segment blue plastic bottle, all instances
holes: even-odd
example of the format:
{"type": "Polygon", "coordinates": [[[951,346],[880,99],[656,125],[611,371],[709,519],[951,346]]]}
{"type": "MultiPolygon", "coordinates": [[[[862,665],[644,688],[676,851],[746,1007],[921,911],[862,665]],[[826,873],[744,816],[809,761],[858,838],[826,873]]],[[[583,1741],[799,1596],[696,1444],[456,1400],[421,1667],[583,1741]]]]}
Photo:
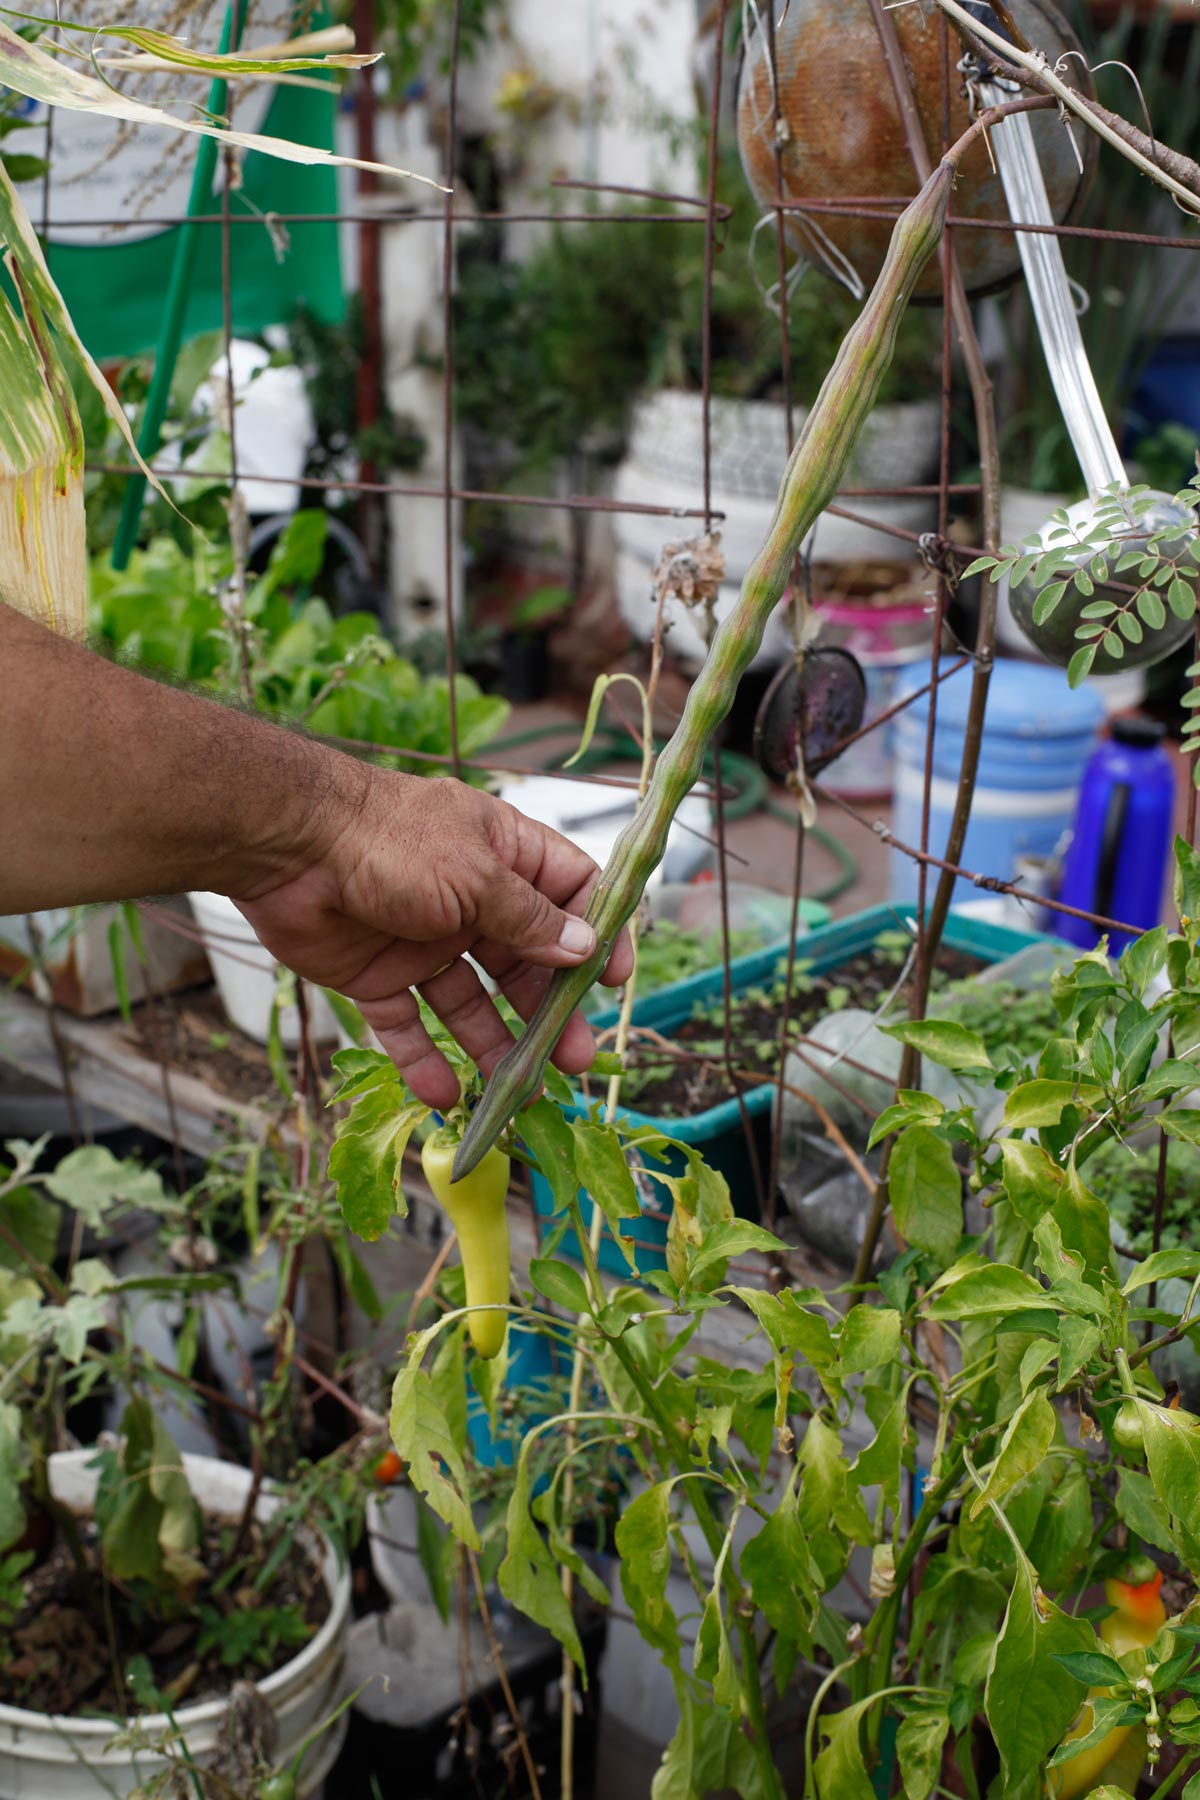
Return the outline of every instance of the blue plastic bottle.
{"type": "MultiPolygon", "coordinates": [[[[1059,897],[1066,904],[1147,930],[1161,923],[1163,894],[1175,805],[1175,778],[1171,758],[1161,742],[1165,729],[1154,720],[1134,715],[1114,719],[1110,737],[1099,744],[1085,767],[1072,837],[1066,855],[1059,897]]],[[[1102,933],[1085,921],[1055,912],[1050,928],[1054,934],[1084,949],[1092,949],[1102,933]]],[[[1118,954],[1131,940],[1131,933],[1109,933],[1111,951],[1118,954]]]]}

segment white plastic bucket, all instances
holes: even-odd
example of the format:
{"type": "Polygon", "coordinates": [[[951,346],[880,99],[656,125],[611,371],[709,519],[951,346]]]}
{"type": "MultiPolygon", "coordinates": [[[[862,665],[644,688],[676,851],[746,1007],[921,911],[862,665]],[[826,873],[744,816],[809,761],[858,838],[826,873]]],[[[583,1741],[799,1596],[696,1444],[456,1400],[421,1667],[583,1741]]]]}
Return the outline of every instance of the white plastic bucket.
{"type": "MultiPolygon", "coordinates": [[[[0,1704],[0,1800],[123,1800],[169,1767],[168,1759],[150,1750],[112,1747],[114,1739],[127,1735],[127,1727],[99,1720],[56,1717],[0,1704]]],[[[350,1611],[350,1577],[330,1543],[322,1541],[322,1570],[331,1602],[329,1617],[301,1654],[255,1685],[274,1712],[279,1733],[275,1767],[286,1766],[309,1734],[334,1712],[341,1698],[342,1669],[350,1611]]],[[[207,1512],[239,1519],[252,1480],[247,1470],[208,1458],[182,1457],[195,1497],[207,1512]]],[[[98,1483],[93,1450],[62,1452],[50,1458],[51,1487],[56,1498],[82,1517],[90,1512],[98,1483]]],[[[191,1757],[202,1767],[222,1741],[227,1709],[224,1699],[180,1708],[173,1716],[191,1757]]],[[[314,1800],[340,1751],[348,1722],[346,1714],[310,1748],[298,1788],[301,1800],[314,1800]]],[[[138,1722],[144,1740],[163,1740],[174,1734],[165,1715],[145,1715],[138,1722]]],[[[268,1519],[279,1502],[267,1492],[257,1502],[257,1517],[268,1519]]]]}
{"type": "MultiPolygon", "coordinates": [[[[267,1043],[275,988],[276,962],[231,899],[210,892],[192,892],[188,896],[197,925],[202,933],[223,1006],[232,1024],[260,1043],[267,1043]]],[[[308,991],[310,1021],[318,1042],[336,1037],[336,1020],[322,993],[310,985],[308,991]]],[[[283,1044],[294,1047],[300,1040],[298,1007],[288,1006],[282,1009],[280,1024],[283,1044]]]]}

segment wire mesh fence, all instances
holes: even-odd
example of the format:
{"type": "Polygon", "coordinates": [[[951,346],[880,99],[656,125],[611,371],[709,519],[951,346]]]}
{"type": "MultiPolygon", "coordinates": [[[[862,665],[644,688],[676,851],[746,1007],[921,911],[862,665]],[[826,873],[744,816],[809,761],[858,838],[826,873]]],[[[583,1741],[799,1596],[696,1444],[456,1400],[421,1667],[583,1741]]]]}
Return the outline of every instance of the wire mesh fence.
{"type": "MultiPolygon", "coordinates": [[[[459,660],[454,603],[458,542],[455,506],[463,501],[578,514],[638,514],[719,531],[723,516],[714,504],[712,340],[713,282],[728,210],[716,197],[724,112],[731,84],[727,0],[719,0],[710,24],[715,52],[710,73],[702,193],[565,178],[557,184],[567,204],[492,210],[458,209],[455,198],[460,19],[455,5],[444,94],[442,178],[447,191],[442,205],[397,204],[379,195],[375,176],[358,172],[359,205],[331,212],[272,214],[271,229],[319,223],[351,228],[356,236],[366,337],[357,391],[360,422],[375,418],[383,376],[379,241],[386,229],[441,230],[441,376],[444,454],[440,481],[391,478],[366,463],[352,479],[306,478],[255,470],[254,481],[378,503],[391,496],[443,510],[444,584],[442,616],[449,684],[449,754],[405,753],[424,764],[498,775],[518,766],[499,758],[460,755],[454,679],[459,660]],[[694,505],[600,494],[494,490],[462,483],[454,468],[455,377],[454,290],[459,235],[484,225],[518,223],[551,223],[577,232],[657,221],[704,234],[701,345],[701,481],[694,505]],[[579,193],[636,202],[636,209],[573,209],[569,199],[579,193]]],[[[965,868],[960,857],[975,772],[964,767],[947,846],[932,844],[930,800],[940,685],[950,676],[972,669],[977,752],[995,643],[995,610],[985,590],[975,646],[947,656],[945,623],[960,571],[970,557],[996,543],[968,546],[949,536],[951,502],[978,498],[982,518],[996,515],[995,468],[984,467],[980,482],[952,480],[951,419],[965,369],[981,444],[995,433],[987,418],[991,387],[977,377],[981,362],[957,273],[956,244],[960,233],[1031,233],[1119,242],[1143,254],[1165,248],[1200,249],[1195,236],[1109,230],[1068,223],[1052,227],[949,212],[942,269],[941,415],[937,482],[844,486],[829,513],[891,537],[906,556],[918,558],[928,577],[929,677],[844,740],[843,749],[891,726],[904,708],[926,701],[924,783],[918,840],[903,842],[882,820],[816,783],[813,791],[843,818],[911,860],[917,869],[916,905],[898,909],[913,937],[913,1016],[923,1011],[934,956],[955,881],[968,880],[978,889],[1086,920],[1103,932],[1128,925],[1028,891],[1007,871],[965,868]],[[855,509],[855,499],[929,498],[936,502],[936,528],[922,534],[855,509]]],[[[786,131],[773,9],[755,14],[768,68],[772,112],[765,124],[776,188],[766,214],[775,227],[780,377],[788,453],[795,439],[795,413],[786,302],[791,270],[788,224],[797,217],[891,222],[908,202],[907,194],[800,195],[789,189],[784,170],[786,131]]],[[[236,295],[232,240],[236,231],[265,229],[263,216],[240,201],[234,153],[228,150],[219,208],[185,215],[154,212],[136,218],[55,217],[55,234],[190,226],[220,233],[229,467],[210,474],[233,492],[234,604],[245,594],[245,531],[236,527],[241,482],[232,355],[236,295]]],[[[772,1143],[768,1167],[761,1167],[731,1034],[729,855],[726,839],[726,788],[718,748],[707,792],[711,800],[725,977],[723,1058],[748,1140],[760,1217],[775,1224],[780,1125],[785,1095],[791,1000],[785,999],[779,1022],[772,1143]]],[[[929,170],[929,152],[914,119],[913,97],[893,19],[879,0],[869,0],[879,47],[879,75],[890,86],[906,130],[915,187],[929,170]]],[[[964,82],[950,28],[941,14],[928,28],[937,34],[943,148],[949,143],[951,111],[964,82]]],[[[792,926],[787,964],[788,995],[793,985],[805,871],[805,828],[797,808],[790,885],[792,926]]],[[[370,73],[357,83],[356,150],[374,162],[376,117],[370,73]]],[[[662,604],[647,657],[652,692],[664,657],[662,604]]],[[[873,1244],[886,1191],[886,1167],[871,1184],[877,1213],[864,1258],[873,1244]]],[[[341,739],[346,748],[384,758],[392,746],[341,739]]],[[[95,473],[138,478],[131,464],[96,463],[95,473]]],[[[360,49],[370,46],[369,8],[358,20],[360,49]]],[[[560,781],[595,782],[595,773],[558,770],[560,781]]],[[[800,561],[793,584],[802,594],[810,576],[800,561]]],[[[178,469],[154,467],[167,485],[182,478],[178,469]]]]}

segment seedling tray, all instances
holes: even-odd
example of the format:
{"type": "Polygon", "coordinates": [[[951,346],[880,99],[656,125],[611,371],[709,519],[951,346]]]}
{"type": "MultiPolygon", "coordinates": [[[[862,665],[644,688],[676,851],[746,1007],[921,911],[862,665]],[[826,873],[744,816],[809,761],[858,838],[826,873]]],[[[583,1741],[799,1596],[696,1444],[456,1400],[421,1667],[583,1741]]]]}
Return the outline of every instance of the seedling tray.
{"type": "MultiPolygon", "coordinates": [[[[748,1120],[764,1181],[769,1163],[771,1113],[777,1086],[766,1081],[742,1093],[686,1118],[668,1118],[625,1108],[620,1115],[634,1126],[650,1126],[679,1142],[702,1149],[706,1161],[727,1177],[735,1211],[743,1217],[757,1218],[757,1196],[746,1126],[748,1120]]],[[[910,910],[881,904],[812,931],[797,940],[796,958],[812,973],[827,974],[872,946],[883,933],[894,930],[910,910]]],[[[669,1036],[690,1018],[696,1006],[709,1004],[723,993],[723,972],[717,968],[664,988],[635,1004],[631,1021],[669,1036]]],[[[1040,935],[950,912],[942,943],[991,965],[1040,941],[1040,935]]],[[[621,1232],[635,1244],[639,1269],[664,1268],[667,1216],[661,1184],[634,1172],[643,1206],[642,1219],[625,1222],[621,1232]]],[[[736,960],[731,966],[731,990],[738,995],[772,977],[788,946],[785,940],[736,960]]],[[[612,1274],[628,1273],[628,1266],[607,1232],[601,1242],[600,1265],[612,1274]]],[[[536,1173],[531,1180],[538,1216],[550,1219],[554,1211],[550,1185],[536,1173]]],[[[612,1006],[589,1021],[599,1032],[616,1024],[619,1010],[612,1006]]],[[[680,1153],[663,1166],[672,1174],[683,1174],[687,1164],[680,1153]]],[[[570,1232],[560,1246],[562,1254],[578,1257],[578,1245],[570,1232]]],[[[587,1108],[580,1094],[567,1117],[586,1117],[587,1108]]]]}

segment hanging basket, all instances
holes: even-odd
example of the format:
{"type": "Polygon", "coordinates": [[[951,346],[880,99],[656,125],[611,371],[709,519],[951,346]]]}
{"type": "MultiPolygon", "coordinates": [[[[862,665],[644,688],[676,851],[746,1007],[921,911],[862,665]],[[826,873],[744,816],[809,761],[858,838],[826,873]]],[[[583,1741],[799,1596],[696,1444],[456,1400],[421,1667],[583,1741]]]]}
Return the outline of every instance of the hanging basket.
{"type": "MultiPolygon", "coordinates": [[[[910,196],[918,189],[902,121],[868,0],[792,0],[774,34],[778,67],[783,200],[842,200],[910,196]]],[[[746,44],[738,91],[738,137],[743,167],[751,190],[764,212],[777,202],[775,111],[765,29],[758,28],[746,44]]],[[[865,291],[874,283],[884,259],[894,219],[841,218],[816,209],[804,217],[793,213],[785,227],[789,242],[806,259],[832,270],[848,264],[865,291]]],[[[909,5],[892,12],[919,109],[930,160],[936,162],[942,151],[942,41],[938,14],[909,5]]],[[[1091,132],[1075,132],[1083,162],[1082,173],[1068,132],[1053,111],[1032,114],[1031,121],[1056,222],[1073,219],[1087,191],[1096,160],[1096,139],[1091,132]]],[[[1021,271],[1015,236],[965,228],[955,235],[954,244],[968,293],[979,294],[1001,287],[1021,271]]],[[[955,214],[998,220],[1009,217],[1000,177],[991,164],[986,144],[979,140],[964,158],[952,201],[955,214]]],[[[1064,51],[1079,48],[1075,35],[1049,0],[1010,0],[1017,28],[1054,63],[1064,51]]],[[[962,76],[956,71],[962,44],[950,29],[951,91],[950,142],[962,134],[970,123],[962,76]]],[[[916,288],[916,298],[940,301],[943,281],[938,259],[931,259],[916,288]]],[[[1084,62],[1073,57],[1064,67],[1065,78],[1092,94],[1084,62]]]]}

